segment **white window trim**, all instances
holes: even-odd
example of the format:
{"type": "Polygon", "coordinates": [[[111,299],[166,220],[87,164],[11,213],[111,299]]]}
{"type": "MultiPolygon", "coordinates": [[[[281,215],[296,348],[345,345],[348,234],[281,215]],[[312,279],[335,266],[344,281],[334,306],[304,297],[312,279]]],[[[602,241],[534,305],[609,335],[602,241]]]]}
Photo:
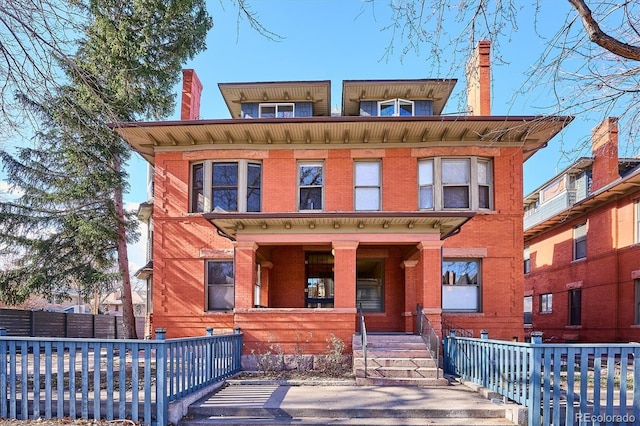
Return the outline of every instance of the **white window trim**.
{"type": "Polygon", "coordinates": [[[205,264],[205,312],[217,312],[231,310],[235,308],[235,263],[233,258],[221,258],[219,259],[206,259],[205,264]],[[210,308],[211,304],[210,299],[210,287],[214,285],[220,285],[229,286],[233,288],[233,301],[232,306],[228,309],[221,309],[223,308],[216,309],[210,308]],[[233,268],[234,281],[233,284],[224,284],[220,283],[210,284],[209,281],[209,263],[213,262],[222,263],[231,263],[233,268]]]}
{"type": "Polygon", "coordinates": [[[403,99],[399,98],[395,98],[393,99],[389,99],[377,102],[377,115],[381,117],[381,110],[383,105],[389,104],[393,103],[394,107],[394,112],[392,116],[396,117],[400,115],[400,105],[411,105],[412,109],[411,112],[411,116],[415,116],[415,102],[413,101],[403,99]]]}
{"type": "Polygon", "coordinates": [[[482,313],[482,290],[483,288],[482,271],[483,266],[482,259],[476,258],[443,258],[441,263],[448,262],[469,262],[469,261],[477,263],[477,284],[470,284],[466,285],[454,284],[448,285],[441,282],[442,302],[442,308],[443,312],[454,312],[477,313],[482,313]],[[477,292],[476,295],[476,299],[477,305],[475,309],[457,309],[449,308],[444,306],[444,294],[445,288],[450,286],[459,288],[462,287],[475,287],[477,292]]]}
{"type": "Polygon", "coordinates": [[[297,192],[296,190],[297,198],[297,205],[298,211],[325,211],[325,166],[323,161],[302,161],[297,163],[297,192]],[[300,188],[317,188],[318,185],[308,185],[300,186],[300,170],[301,166],[320,167],[322,170],[322,185],[320,185],[321,191],[321,209],[303,209],[300,205],[300,188]]]}
{"type": "MultiPolygon", "coordinates": [[[[494,208],[494,190],[493,167],[493,162],[491,158],[479,157],[431,157],[418,159],[418,163],[431,161],[433,164],[433,208],[422,208],[419,210],[434,211],[492,211],[494,208]],[[444,186],[442,182],[442,168],[443,160],[455,160],[462,159],[469,160],[469,171],[470,175],[469,184],[469,208],[444,208],[444,186]],[[480,185],[478,181],[478,165],[481,161],[487,163],[487,168],[489,192],[489,208],[479,208],[479,189],[480,185]]],[[[420,206],[420,183],[418,179],[418,206],[420,206]]]]}
{"type": "Polygon", "coordinates": [[[275,117],[272,118],[278,118],[278,115],[279,107],[284,106],[291,106],[292,108],[292,117],[296,117],[295,110],[295,104],[293,103],[288,103],[277,102],[273,103],[259,103],[258,106],[258,117],[263,119],[262,114],[262,108],[265,107],[275,107],[275,117]]]}
{"type": "Polygon", "coordinates": [[[586,259],[588,254],[586,245],[588,236],[588,228],[587,221],[578,225],[574,226],[572,231],[573,233],[572,244],[573,242],[573,261],[577,261],[579,260],[586,259]],[[578,257],[577,258],[578,254],[576,249],[578,241],[579,242],[583,240],[585,241],[585,255],[582,257],[578,257]]]}
{"type": "Polygon", "coordinates": [[[260,193],[261,197],[260,204],[262,210],[263,183],[262,178],[262,162],[249,160],[222,159],[220,160],[210,160],[195,162],[189,165],[189,172],[190,176],[189,187],[189,198],[188,211],[191,213],[203,213],[210,212],[216,207],[212,205],[212,185],[213,163],[238,163],[238,189],[237,212],[247,212],[247,206],[248,172],[249,164],[261,165],[261,174],[260,193]],[[193,177],[193,165],[203,164],[204,170],[203,176],[204,181],[203,208],[202,212],[193,210],[193,193],[192,189],[193,177]]]}
{"type": "Polygon", "coordinates": [[[553,312],[553,293],[542,293],[544,294],[540,294],[540,301],[539,312],[542,313],[548,314],[553,312]],[[547,295],[546,300],[547,298],[546,304],[543,304],[543,297],[544,299],[547,295]],[[548,302],[550,301],[551,303],[548,302]]]}
{"type": "Polygon", "coordinates": [[[640,243],[640,198],[639,200],[635,200],[634,207],[634,216],[635,236],[634,243],[636,244],[640,243]]]}
{"type": "Polygon", "coordinates": [[[354,167],[353,171],[354,175],[354,186],[353,201],[354,211],[381,211],[382,207],[382,183],[383,179],[382,174],[382,162],[379,160],[358,160],[354,162],[354,167]],[[377,164],[378,170],[378,182],[377,186],[357,185],[357,176],[356,163],[365,164],[377,164]],[[356,193],[358,188],[378,188],[378,204],[377,209],[372,210],[368,209],[358,209],[356,193]]]}

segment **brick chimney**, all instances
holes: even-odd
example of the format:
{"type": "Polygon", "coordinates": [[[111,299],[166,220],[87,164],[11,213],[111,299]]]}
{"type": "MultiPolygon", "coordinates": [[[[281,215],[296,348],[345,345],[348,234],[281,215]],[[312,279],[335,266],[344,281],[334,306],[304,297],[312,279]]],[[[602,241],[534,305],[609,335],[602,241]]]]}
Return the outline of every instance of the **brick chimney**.
{"type": "Polygon", "coordinates": [[[183,82],[181,108],[181,120],[194,120],[199,119],[201,94],[203,87],[197,75],[193,69],[183,69],[183,82]]]}
{"type": "Polygon", "coordinates": [[[618,157],[618,117],[609,117],[603,121],[592,130],[592,154],[594,158],[592,169],[592,174],[591,193],[605,186],[615,180],[619,178],[618,157]]]}
{"type": "Polygon", "coordinates": [[[473,52],[466,65],[467,95],[468,108],[471,115],[478,116],[487,116],[491,115],[491,98],[490,49],[491,45],[490,41],[483,40],[478,43],[473,52]]]}

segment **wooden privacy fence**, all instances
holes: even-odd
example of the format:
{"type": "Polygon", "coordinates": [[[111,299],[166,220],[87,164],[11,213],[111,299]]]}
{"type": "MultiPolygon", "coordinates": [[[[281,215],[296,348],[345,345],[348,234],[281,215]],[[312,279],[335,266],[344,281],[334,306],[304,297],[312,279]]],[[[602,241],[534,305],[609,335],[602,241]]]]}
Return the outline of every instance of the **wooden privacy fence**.
{"type": "Polygon", "coordinates": [[[242,335],[238,329],[234,334],[213,336],[213,329],[207,329],[207,336],[164,340],[166,329],[156,329],[156,340],[45,338],[10,337],[0,327],[0,352],[5,358],[0,363],[0,408],[0,418],[35,419],[39,418],[128,419],[150,425],[166,425],[168,421],[168,406],[170,402],[239,372],[241,368],[242,335]]]}
{"type": "MultiPolygon", "coordinates": [[[[0,309],[0,327],[5,327],[8,336],[39,337],[99,338],[104,339],[113,339],[124,338],[122,317],[118,316],[74,313],[4,309],[0,309]]],[[[141,317],[136,317],[136,329],[139,337],[143,337],[145,319],[141,317]]]]}
{"type": "Polygon", "coordinates": [[[485,387],[528,408],[529,425],[581,425],[585,424],[620,425],[637,425],[640,421],[640,344],[542,344],[541,336],[534,335],[532,344],[491,340],[484,332],[482,339],[460,338],[453,335],[444,340],[444,367],[446,373],[456,375],[485,387]]]}

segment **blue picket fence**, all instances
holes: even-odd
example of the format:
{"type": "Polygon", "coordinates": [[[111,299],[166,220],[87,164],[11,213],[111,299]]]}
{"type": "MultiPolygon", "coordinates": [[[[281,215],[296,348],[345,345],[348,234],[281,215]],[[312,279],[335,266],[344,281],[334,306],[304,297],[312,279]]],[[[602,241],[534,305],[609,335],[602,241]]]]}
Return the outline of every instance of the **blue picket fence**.
{"type": "Polygon", "coordinates": [[[515,402],[528,407],[529,425],[636,425],[640,423],[640,344],[542,344],[538,337],[530,344],[487,339],[461,338],[450,336],[444,340],[444,364],[445,373],[456,375],[485,387],[515,402]]]}
{"type": "Polygon", "coordinates": [[[5,354],[5,362],[0,362],[0,389],[7,390],[0,393],[0,418],[35,419],[39,418],[128,419],[150,425],[167,425],[168,403],[233,375],[241,370],[242,335],[238,330],[233,334],[213,336],[213,329],[207,329],[207,336],[164,340],[166,330],[156,329],[157,340],[91,339],[8,337],[0,328],[0,353],[5,354]]]}

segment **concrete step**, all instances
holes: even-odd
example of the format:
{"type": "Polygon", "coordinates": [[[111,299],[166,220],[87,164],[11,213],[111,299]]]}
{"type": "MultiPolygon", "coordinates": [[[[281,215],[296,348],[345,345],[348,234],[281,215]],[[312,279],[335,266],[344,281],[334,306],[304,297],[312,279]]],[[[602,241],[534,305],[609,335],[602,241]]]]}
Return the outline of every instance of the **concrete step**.
{"type": "MultiPolygon", "coordinates": [[[[385,367],[371,368],[367,366],[366,376],[373,378],[435,378],[442,375],[442,373],[439,369],[426,367],[428,368],[421,367],[417,368],[399,367],[385,367]]],[[[354,373],[356,378],[365,377],[365,373],[364,368],[355,368],[354,373]]]]}
{"type": "MultiPolygon", "coordinates": [[[[435,360],[431,358],[389,358],[377,357],[373,358],[367,357],[367,368],[390,367],[407,367],[411,368],[426,367],[430,367],[434,368],[437,367],[435,360]]],[[[364,367],[364,358],[354,358],[353,361],[354,368],[364,367]]]]}
{"type": "MultiPolygon", "coordinates": [[[[345,425],[465,425],[514,425],[506,419],[513,414],[509,404],[494,404],[468,388],[456,383],[427,388],[406,385],[406,381],[395,379],[398,385],[382,388],[371,386],[291,386],[269,385],[233,385],[227,386],[191,405],[187,415],[178,422],[178,426],[201,426],[217,424],[236,425],[279,425],[283,424],[310,425],[332,424],[345,425]]],[[[440,379],[441,382],[449,382],[445,379],[440,379]]],[[[433,381],[437,379],[423,379],[433,381]]]]}
{"type": "MultiPolygon", "coordinates": [[[[423,349],[426,347],[424,342],[385,342],[379,341],[381,342],[368,342],[367,349],[378,349],[382,350],[387,349],[393,349],[418,350],[423,349]]],[[[353,349],[361,350],[363,346],[359,345],[353,345],[353,349]]]]}
{"type": "Polygon", "coordinates": [[[421,418],[347,418],[325,417],[291,417],[287,416],[279,417],[254,417],[250,418],[241,416],[235,417],[225,417],[221,418],[213,416],[190,419],[184,419],[178,424],[181,426],[195,426],[228,425],[238,426],[251,425],[271,426],[282,425],[339,425],[396,426],[400,424],[408,426],[422,426],[426,425],[435,426],[496,426],[513,425],[513,423],[505,419],[491,418],[484,419],[480,418],[465,419],[457,418],[437,418],[433,417],[421,418]]]}
{"type": "Polygon", "coordinates": [[[446,387],[450,384],[448,379],[442,377],[438,378],[406,378],[396,377],[392,378],[386,377],[356,377],[356,385],[361,386],[405,386],[428,387],[446,387]]]}
{"type": "MultiPolygon", "coordinates": [[[[423,348],[410,350],[406,349],[374,349],[368,348],[367,353],[367,359],[376,358],[431,358],[431,355],[427,349],[423,346],[423,348]]],[[[353,358],[363,358],[364,354],[362,350],[353,349],[353,358]]]]}

